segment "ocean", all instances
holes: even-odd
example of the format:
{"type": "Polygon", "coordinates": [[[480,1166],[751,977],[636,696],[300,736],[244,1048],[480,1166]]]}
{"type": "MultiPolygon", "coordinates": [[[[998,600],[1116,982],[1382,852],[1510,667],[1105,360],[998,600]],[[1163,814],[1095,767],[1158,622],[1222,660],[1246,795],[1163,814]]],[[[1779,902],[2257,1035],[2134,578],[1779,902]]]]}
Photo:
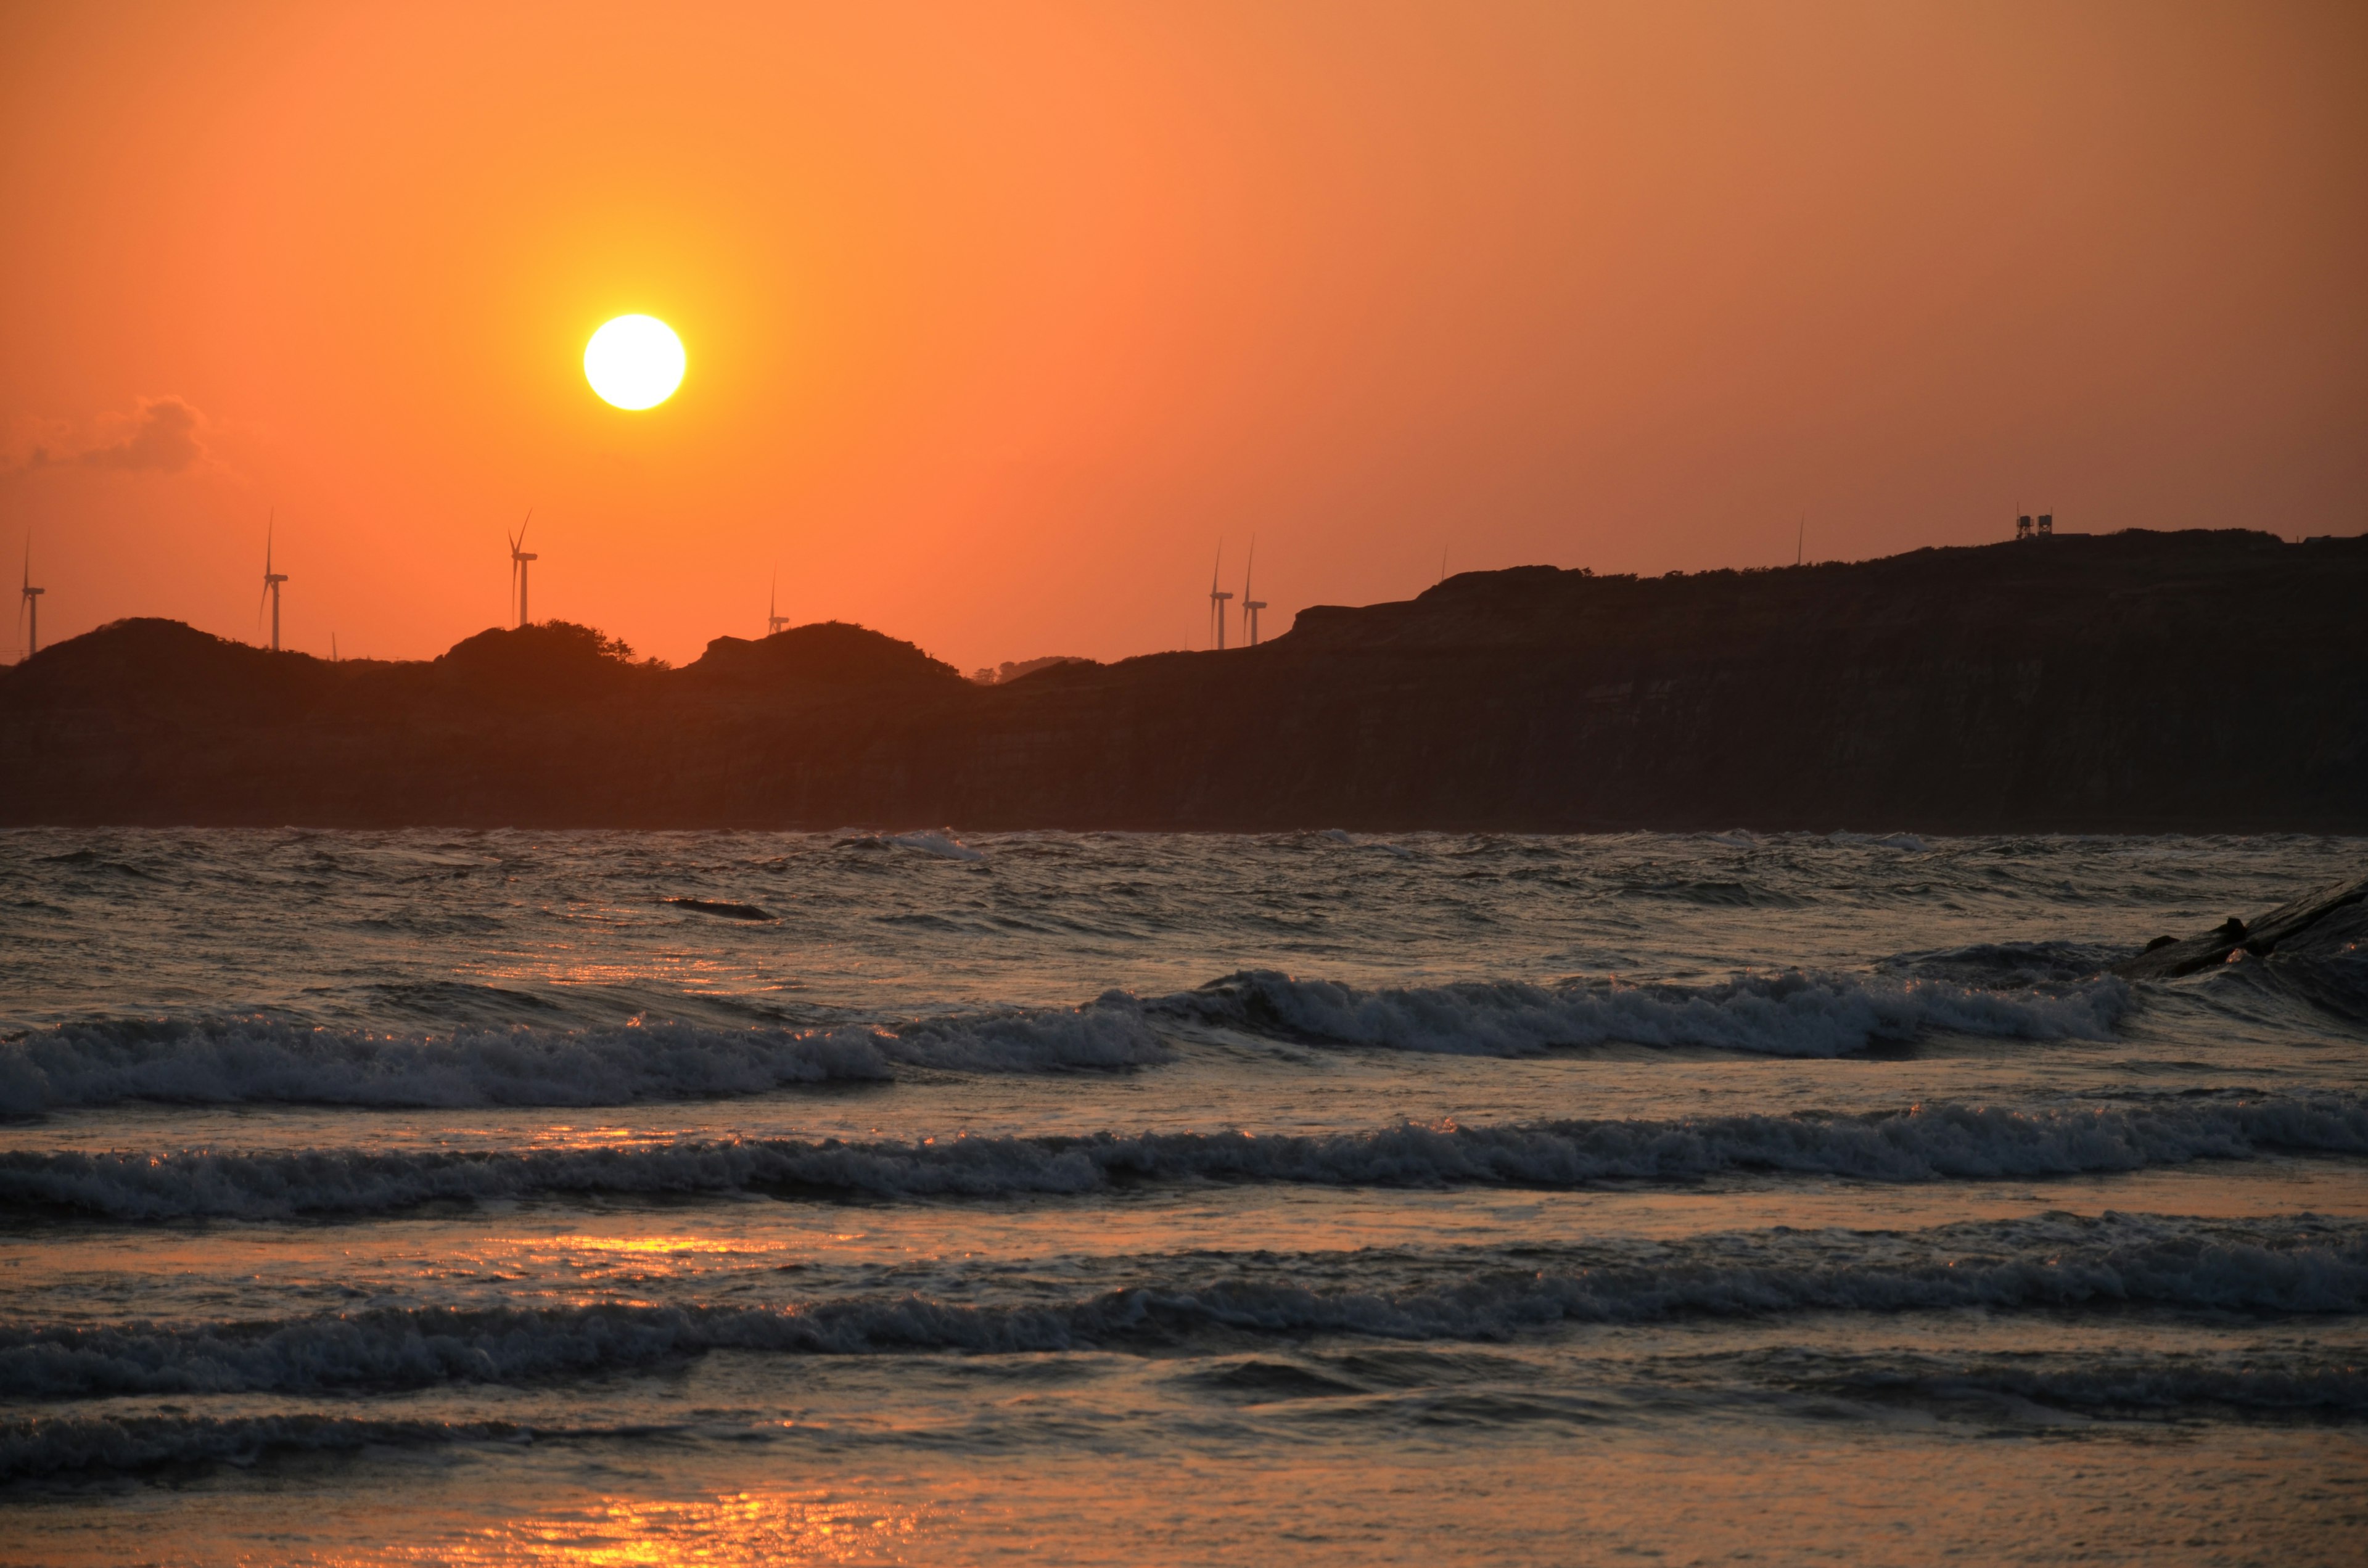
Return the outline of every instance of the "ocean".
{"type": "Polygon", "coordinates": [[[2355,905],[2276,952],[2162,983],[2115,979],[2114,960],[2368,869],[2368,843],[2328,838],[961,834],[43,830],[0,833],[0,1561],[45,1563],[1465,1562],[2359,1562],[2368,1520],[2368,911],[2355,905]]]}

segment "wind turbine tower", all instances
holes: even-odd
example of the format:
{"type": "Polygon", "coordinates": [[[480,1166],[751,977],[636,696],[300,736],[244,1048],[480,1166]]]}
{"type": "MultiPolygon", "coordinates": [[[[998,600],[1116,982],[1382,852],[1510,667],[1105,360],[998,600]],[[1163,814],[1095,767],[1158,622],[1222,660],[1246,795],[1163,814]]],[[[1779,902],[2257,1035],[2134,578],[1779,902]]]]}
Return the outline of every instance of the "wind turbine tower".
{"type": "Polygon", "coordinates": [[[1245,585],[1242,596],[1241,609],[1243,613],[1245,646],[1256,646],[1258,641],[1258,612],[1267,607],[1266,601],[1258,601],[1250,597],[1255,556],[1255,542],[1253,539],[1245,574],[1245,585]]]}
{"type": "Polygon", "coordinates": [[[1222,541],[1220,541],[1216,558],[1216,565],[1212,567],[1212,586],[1209,597],[1211,601],[1215,649],[1222,652],[1225,646],[1226,602],[1235,597],[1232,593],[1219,590],[1218,576],[1222,564],[1222,541]]]}
{"type": "Polygon", "coordinates": [[[522,629],[529,624],[529,565],[539,558],[538,554],[522,551],[522,545],[531,516],[530,508],[516,537],[509,540],[513,574],[512,590],[516,600],[517,627],[522,629]]]}
{"type": "Polygon", "coordinates": [[[776,569],[772,587],[768,589],[768,636],[778,634],[782,629],[790,623],[791,618],[783,617],[777,613],[777,597],[778,573],[776,569]]]}
{"type": "MultiPolygon", "coordinates": [[[[275,652],[280,651],[280,585],[289,580],[287,574],[275,573],[272,564],[272,540],[276,523],[276,517],[268,525],[266,569],[263,577],[263,597],[268,601],[270,609],[270,649],[275,652]]],[[[258,613],[259,618],[263,603],[259,599],[258,613]]]]}
{"type": "Polygon", "coordinates": [[[31,585],[29,578],[29,529],[25,551],[24,572],[20,592],[20,622],[28,631],[25,657],[28,660],[38,650],[38,608],[40,597],[46,592],[44,588],[31,585]]]}

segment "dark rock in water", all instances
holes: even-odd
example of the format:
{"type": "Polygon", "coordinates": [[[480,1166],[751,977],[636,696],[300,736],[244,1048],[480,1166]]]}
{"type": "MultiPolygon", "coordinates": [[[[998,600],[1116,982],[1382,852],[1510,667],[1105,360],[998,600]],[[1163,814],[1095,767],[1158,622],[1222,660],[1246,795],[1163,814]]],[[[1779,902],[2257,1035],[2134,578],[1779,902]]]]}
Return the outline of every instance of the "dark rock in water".
{"type": "Polygon", "coordinates": [[[736,919],[757,921],[769,921],[777,918],[767,911],[752,904],[683,897],[668,897],[660,901],[664,903],[704,914],[736,919]]]}
{"type": "Polygon", "coordinates": [[[2113,967],[2113,972],[2128,979],[2164,979],[2184,975],[2226,960],[2239,952],[2263,958],[2333,913],[2368,899],[2368,877],[2329,885],[2270,912],[2250,924],[2233,916],[2213,931],[2182,940],[2164,937],[2149,943],[2143,952],[2113,967]]]}

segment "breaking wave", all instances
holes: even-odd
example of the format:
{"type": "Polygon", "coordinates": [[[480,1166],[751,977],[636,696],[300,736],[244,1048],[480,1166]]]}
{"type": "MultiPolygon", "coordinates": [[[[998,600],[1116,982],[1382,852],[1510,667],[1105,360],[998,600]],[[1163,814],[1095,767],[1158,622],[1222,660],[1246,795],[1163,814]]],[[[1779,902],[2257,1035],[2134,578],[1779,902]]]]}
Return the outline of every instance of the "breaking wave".
{"type": "Polygon", "coordinates": [[[981,1073],[1030,1073],[1130,1067],[1165,1061],[1169,1054],[1133,1006],[1114,1002],[1071,1009],[977,1015],[878,1028],[737,1030],[675,1024],[575,1030],[524,1028],[409,1036],[314,1028],[268,1018],[110,1021],[51,1028],[0,1045],[0,1114],[17,1116],[141,1099],[191,1104],[282,1102],[382,1107],[584,1106],[757,1093],[790,1085],[892,1078],[899,1067],[981,1073]]]}
{"type": "Polygon", "coordinates": [[[1144,1005],[1152,1013],[1298,1040],[1452,1053],[1514,1056],[1609,1042],[1708,1048],[1787,1057],[1830,1057],[1938,1030],[2044,1040],[2106,1039],[2130,1002],[2130,988],[2118,978],[2098,977],[2076,983],[1995,991],[1923,977],[1839,977],[1790,972],[1697,986],[1578,982],[1551,987],[1506,982],[1367,990],[1264,971],[1247,971],[1144,1005]]]}
{"type": "Polygon", "coordinates": [[[2368,1097],[2324,1096],[2030,1110],[1945,1104],[1859,1117],[1745,1115],[1678,1120],[1559,1121],[1503,1126],[1406,1125],[1370,1131],[1307,1136],[1182,1132],[1076,1137],[960,1137],[927,1142],[743,1140],[516,1152],[363,1151],[107,1153],[0,1152],[0,1200],[26,1213],[46,1209],[131,1221],[205,1217],[258,1220],[392,1212],[430,1202],[505,1200],[594,1193],[651,1196],[784,1191],[898,1199],[1091,1194],[1127,1181],[1207,1181],[1371,1187],[1480,1185],[1571,1187],[1608,1182],[1690,1183],[1746,1171],[1899,1182],[2063,1176],[2285,1153],[2368,1155],[2368,1097]]]}
{"type": "Polygon", "coordinates": [[[1097,1347],[1165,1348],[1216,1338],[1338,1335],[1406,1340],[1498,1340],[1572,1324],[1648,1324],[1691,1318],[1748,1319],[1796,1313],[2157,1308],[2225,1314],[2356,1314],[2368,1310],[2368,1227],[2304,1220],[2227,1226],[2156,1217],[2111,1216],[1946,1226],[1900,1238],[1786,1232],[1712,1237],[1636,1256],[1526,1248],[1519,1268],[1487,1254],[1391,1255],[1390,1263],[1418,1265],[1431,1281],[1403,1290],[1317,1289],[1299,1281],[1326,1273],[1307,1257],[1193,1255],[1156,1261],[1167,1278],[1073,1299],[994,1304],[866,1295],[776,1306],[662,1305],[384,1309],[280,1321],[0,1328],[0,1385],[25,1398],[328,1391],[541,1380],[673,1361],[720,1350],[825,1355],[912,1352],[1042,1353],[1097,1347]]]}
{"type": "Polygon", "coordinates": [[[932,858],[967,862],[985,861],[985,852],[962,841],[951,831],[922,830],[900,834],[881,834],[850,829],[842,831],[838,842],[848,847],[870,850],[908,849],[932,858]]]}
{"type": "Polygon", "coordinates": [[[2109,977],[1991,990],[1935,977],[1754,976],[1699,987],[1579,981],[1552,987],[1505,982],[1371,990],[1247,970],[1188,992],[1145,1000],[1114,990],[1083,1007],[984,1013],[899,1024],[794,1030],[661,1023],[582,1029],[463,1028],[440,1035],[319,1028],[271,1017],[108,1020],[49,1028],[0,1044],[0,1117],[142,1100],[191,1104],[271,1102],[382,1107],[586,1106],[759,1093],[791,1085],[894,1078],[900,1068],[999,1074],[1135,1067],[1170,1060],[1150,1020],[1214,1025],[1297,1040],[1450,1053],[1515,1056],[1608,1042],[1701,1047],[1782,1056],[1830,1057],[1937,1029],[2042,1040],[2106,1039],[2130,1000],[2127,983],[2109,977]]]}

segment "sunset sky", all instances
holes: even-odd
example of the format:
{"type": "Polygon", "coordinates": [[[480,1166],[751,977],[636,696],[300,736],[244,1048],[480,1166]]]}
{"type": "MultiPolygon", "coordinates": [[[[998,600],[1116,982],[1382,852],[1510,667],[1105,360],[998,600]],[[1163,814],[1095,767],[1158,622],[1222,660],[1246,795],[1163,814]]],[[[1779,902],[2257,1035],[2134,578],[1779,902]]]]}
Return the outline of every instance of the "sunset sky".
{"type": "Polygon", "coordinates": [[[1448,4],[607,6],[43,6],[0,8],[0,549],[13,579],[29,526],[45,642],[142,613],[255,640],[267,517],[275,512],[289,647],[427,656],[504,617],[507,530],[534,508],[535,614],[586,620],[679,663],[717,634],[760,635],[771,572],[787,616],[861,620],[969,667],[1055,652],[1108,657],[1201,643],[1213,550],[1233,592],[1252,535],[1273,632],[1301,606],[1406,597],[1450,571],[1533,562],[1643,572],[1790,562],[1802,517],[1812,558],[2004,538],[2018,502],[2072,530],[2247,525],[2294,536],[2368,526],[2368,8],[2358,5],[1448,4]],[[662,317],[687,347],[681,390],[645,413],[612,409],[586,387],[581,356],[594,329],[627,312],[662,317]]]}

